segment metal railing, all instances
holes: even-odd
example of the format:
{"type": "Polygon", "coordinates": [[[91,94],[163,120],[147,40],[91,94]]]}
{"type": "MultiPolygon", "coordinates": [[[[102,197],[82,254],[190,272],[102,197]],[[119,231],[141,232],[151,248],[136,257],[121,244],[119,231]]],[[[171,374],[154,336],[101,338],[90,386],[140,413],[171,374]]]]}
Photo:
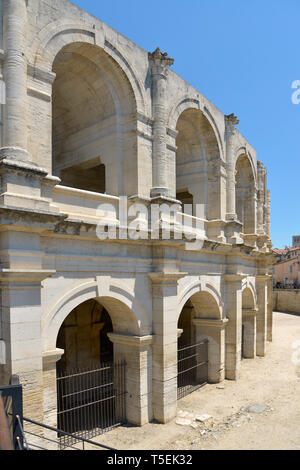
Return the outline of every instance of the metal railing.
{"type": "Polygon", "coordinates": [[[126,423],[126,366],[125,361],[117,364],[113,363],[102,364],[87,370],[78,370],[66,375],[58,376],[57,381],[58,407],[58,428],[72,435],[72,441],[64,435],[60,436],[62,443],[68,444],[76,442],[77,435],[85,438],[91,438],[102,434],[116,427],[126,423]]]}
{"type": "MultiPolygon", "coordinates": [[[[91,449],[115,451],[118,450],[108,446],[77,435],[75,436],[71,433],[46,424],[41,423],[23,416],[23,398],[22,385],[18,385],[0,386],[0,450],[65,450],[69,449],[76,450],[82,450],[91,449]]],[[[17,383],[19,378],[15,377],[12,383],[17,383]]]]}
{"type": "Polygon", "coordinates": [[[178,351],[178,400],[192,393],[203,386],[207,384],[208,380],[208,340],[204,340],[199,343],[181,348],[178,351]]]}
{"type": "Polygon", "coordinates": [[[0,393],[2,398],[1,402],[3,406],[2,409],[2,425],[7,427],[8,436],[11,442],[13,449],[17,449],[21,450],[24,446],[24,437],[22,429],[23,417],[23,399],[22,386],[18,383],[19,381],[17,376],[12,376],[11,385],[7,386],[0,386],[0,393]],[[6,423],[5,423],[4,419],[6,419],[6,423]]]}

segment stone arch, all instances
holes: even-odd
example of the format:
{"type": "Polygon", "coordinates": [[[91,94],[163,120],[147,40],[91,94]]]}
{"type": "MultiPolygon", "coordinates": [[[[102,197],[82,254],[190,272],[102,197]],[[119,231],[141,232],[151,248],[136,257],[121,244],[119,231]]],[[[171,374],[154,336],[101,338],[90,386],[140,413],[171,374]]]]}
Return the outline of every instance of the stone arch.
{"type": "Polygon", "coordinates": [[[250,164],[252,169],[254,181],[255,181],[255,186],[257,183],[257,167],[254,159],[251,153],[247,148],[246,146],[238,146],[235,150],[235,161],[237,164],[238,159],[243,156],[246,156],[249,161],[250,164]]]}
{"type": "Polygon", "coordinates": [[[216,315],[216,319],[221,319],[223,312],[223,304],[221,295],[213,286],[208,283],[204,283],[198,280],[194,282],[185,289],[181,294],[179,298],[178,305],[178,312],[177,317],[179,321],[179,319],[181,312],[184,307],[189,301],[193,302],[193,300],[197,302],[199,309],[199,303],[201,303],[201,299],[205,298],[205,294],[211,299],[210,308],[210,312],[212,315],[216,315]],[[202,293],[199,297],[198,295],[202,293]]]}
{"type": "Polygon", "coordinates": [[[124,165],[130,167],[133,174],[137,172],[137,148],[136,121],[131,117],[137,114],[137,104],[135,95],[127,76],[115,61],[107,53],[102,47],[85,42],[76,42],[72,41],[61,48],[55,57],[53,63],[53,70],[56,76],[53,86],[52,148],[54,175],[60,177],[63,185],[90,191],[115,195],[134,193],[136,185],[136,178],[130,178],[124,170],[124,165]]]}
{"type": "Polygon", "coordinates": [[[253,162],[246,150],[241,148],[237,154],[236,165],[236,210],[238,219],[243,225],[243,234],[254,234],[256,231],[256,173],[253,167],[253,162]]]}
{"type": "MultiPolygon", "coordinates": [[[[257,296],[255,288],[252,282],[248,280],[244,283],[242,290],[242,294],[244,295],[245,293],[245,299],[248,298],[247,303],[252,306],[248,308],[256,309],[257,307],[257,296]]],[[[244,307],[247,308],[249,307],[244,307]]]]}
{"type": "Polygon", "coordinates": [[[193,215],[210,220],[215,220],[221,218],[221,199],[222,195],[220,178],[221,170],[222,154],[219,135],[212,121],[212,116],[208,113],[206,108],[201,106],[199,100],[183,99],[171,113],[169,120],[172,126],[175,126],[178,133],[176,141],[176,145],[177,149],[176,154],[176,193],[177,199],[181,200],[183,204],[188,203],[193,205],[193,215]]]}
{"type": "Polygon", "coordinates": [[[242,293],[242,327],[241,350],[241,357],[249,359],[255,357],[256,353],[256,310],[257,312],[256,304],[257,306],[255,292],[252,285],[248,281],[244,287],[242,293]]]}
{"type": "Polygon", "coordinates": [[[143,89],[134,67],[119,46],[114,45],[112,39],[109,41],[106,40],[103,30],[95,29],[94,25],[88,26],[63,20],[58,20],[49,24],[41,30],[33,44],[32,49],[32,58],[34,66],[46,70],[51,71],[54,60],[56,56],[62,48],[69,44],[77,42],[85,43],[97,46],[105,51],[118,65],[130,83],[135,95],[137,106],[137,111],[141,113],[145,113],[145,98],[143,89]]]}
{"type": "Polygon", "coordinates": [[[88,300],[95,299],[106,309],[110,316],[116,333],[137,336],[141,336],[150,332],[151,327],[147,313],[135,299],[133,293],[110,282],[104,281],[102,285],[101,280],[93,281],[80,285],[63,295],[46,316],[42,325],[42,331],[43,351],[54,351],[56,348],[56,341],[58,333],[64,321],[73,310],[80,305],[88,300]],[[101,285],[101,289],[99,291],[99,285],[101,285]]]}
{"type": "MultiPolygon", "coordinates": [[[[185,377],[191,381],[192,384],[216,383],[222,380],[224,375],[224,366],[222,361],[224,346],[224,332],[226,321],[222,320],[222,311],[220,297],[216,289],[208,283],[203,283],[195,283],[188,287],[182,295],[179,304],[181,306],[178,326],[181,335],[178,341],[179,352],[183,360],[179,363],[181,369],[179,377],[185,377]],[[186,376],[184,370],[184,364],[188,360],[187,371],[191,370],[191,374],[186,376]],[[188,354],[186,360],[184,357],[185,351],[190,354],[190,360],[188,354]],[[191,350],[195,355],[191,356],[191,350]]],[[[185,384],[183,378],[179,378],[178,385],[179,390],[185,384]]]]}
{"type": "Polygon", "coordinates": [[[193,109],[200,110],[209,122],[211,126],[214,131],[216,138],[218,142],[220,154],[223,159],[224,157],[224,149],[223,145],[220,131],[213,116],[206,106],[202,102],[199,98],[193,98],[189,96],[185,96],[176,102],[171,108],[168,117],[168,128],[175,129],[179,118],[181,114],[185,111],[189,109],[193,109]]]}

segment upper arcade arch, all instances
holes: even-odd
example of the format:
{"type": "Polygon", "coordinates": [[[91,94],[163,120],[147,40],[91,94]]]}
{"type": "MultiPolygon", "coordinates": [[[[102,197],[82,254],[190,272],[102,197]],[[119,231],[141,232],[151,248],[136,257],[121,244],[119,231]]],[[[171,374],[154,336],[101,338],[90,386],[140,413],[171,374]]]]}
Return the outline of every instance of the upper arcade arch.
{"type": "Polygon", "coordinates": [[[176,124],[177,137],[176,142],[177,149],[176,156],[176,188],[177,198],[184,203],[187,199],[186,194],[188,194],[190,203],[193,203],[193,215],[210,220],[221,219],[222,204],[221,200],[222,196],[221,178],[220,178],[222,162],[219,142],[216,134],[209,120],[202,110],[200,110],[195,101],[185,101],[177,107],[175,114],[178,118],[176,124]],[[189,103],[192,107],[186,107],[189,103]]]}
{"type": "Polygon", "coordinates": [[[104,51],[122,71],[129,82],[134,94],[136,102],[137,112],[144,114],[146,103],[143,87],[133,65],[120,46],[113,43],[113,38],[107,40],[103,30],[96,29],[91,25],[89,29],[85,23],[84,27],[80,22],[74,23],[63,20],[58,20],[49,24],[41,30],[34,41],[31,49],[32,53],[31,58],[33,66],[45,72],[51,72],[55,58],[60,51],[66,46],[73,43],[80,43],[93,45],[104,51]]]}
{"type": "Polygon", "coordinates": [[[256,174],[253,168],[253,164],[252,160],[247,153],[239,152],[236,162],[236,210],[238,219],[243,225],[243,234],[256,234],[256,174]]]}
{"type": "Polygon", "coordinates": [[[56,56],[52,66],[56,76],[53,86],[52,140],[53,168],[54,174],[62,179],[63,185],[85,190],[115,195],[126,194],[130,193],[132,182],[126,175],[125,165],[132,169],[132,173],[137,172],[136,133],[136,122],[132,117],[136,112],[136,103],[133,91],[126,77],[101,48],[90,44],[74,42],[63,47],[56,56]]]}

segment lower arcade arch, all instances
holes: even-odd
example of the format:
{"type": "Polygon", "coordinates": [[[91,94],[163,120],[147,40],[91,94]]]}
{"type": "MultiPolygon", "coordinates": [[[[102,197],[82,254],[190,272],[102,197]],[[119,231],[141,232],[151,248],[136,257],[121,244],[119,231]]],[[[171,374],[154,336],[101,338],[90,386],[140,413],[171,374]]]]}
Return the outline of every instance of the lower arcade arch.
{"type": "Polygon", "coordinates": [[[253,359],[256,355],[256,326],[257,320],[256,316],[255,299],[251,290],[248,286],[242,293],[242,329],[241,352],[241,359],[253,359]]]}
{"type": "Polygon", "coordinates": [[[63,351],[62,358],[57,362],[56,369],[57,411],[57,421],[58,429],[72,434],[76,433],[90,438],[109,430],[118,425],[124,424],[127,420],[126,381],[126,359],[120,347],[114,348],[113,339],[114,334],[135,334],[135,328],[134,315],[126,305],[116,299],[103,297],[87,300],[75,307],[65,319],[60,328],[57,338],[57,350],[63,351]]]}
{"type": "Polygon", "coordinates": [[[191,393],[207,383],[214,383],[220,381],[217,376],[218,372],[216,374],[218,367],[216,359],[216,355],[221,349],[222,338],[220,334],[220,322],[220,309],[214,297],[209,292],[198,292],[187,301],[182,310],[178,322],[178,380],[177,382],[179,399],[191,393]]]}

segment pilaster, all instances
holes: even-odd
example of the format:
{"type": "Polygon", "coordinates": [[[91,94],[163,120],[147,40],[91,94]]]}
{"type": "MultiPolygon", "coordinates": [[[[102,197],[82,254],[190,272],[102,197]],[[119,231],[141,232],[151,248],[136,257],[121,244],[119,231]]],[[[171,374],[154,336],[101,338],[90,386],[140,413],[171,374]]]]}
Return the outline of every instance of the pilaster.
{"type": "Polygon", "coordinates": [[[225,330],[228,323],[228,319],[212,319],[196,318],[192,321],[196,328],[196,343],[200,342],[206,338],[208,341],[208,379],[209,383],[217,383],[222,382],[225,378],[225,330]]]}
{"type": "Polygon", "coordinates": [[[225,375],[228,380],[238,380],[241,363],[241,353],[242,331],[242,281],[245,276],[241,274],[229,274],[224,276],[225,284],[225,297],[227,317],[229,320],[226,330],[226,366],[225,375]]]}
{"type": "Polygon", "coordinates": [[[114,345],[114,358],[115,364],[125,359],[126,365],[126,410],[127,420],[129,424],[140,426],[147,424],[153,419],[152,398],[152,346],[153,338],[151,335],[142,337],[122,335],[122,334],[109,333],[108,336],[114,345]]]}
{"type": "Polygon", "coordinates": [[[162,423],[166,423],[172,420],[176,416],[177,404],[177,378],[178,368],[177,364],[178,360],[177,354],[178,350],[178,317],[177,313],[178,305],[177,299],[178,291],[178,280],[186,275],[182,273],[167,273],[158,272],[149,274],[152,284],[153,306],[153,331],[154,335],[153,348],[153,407],[154,419],[162,423]]]}

